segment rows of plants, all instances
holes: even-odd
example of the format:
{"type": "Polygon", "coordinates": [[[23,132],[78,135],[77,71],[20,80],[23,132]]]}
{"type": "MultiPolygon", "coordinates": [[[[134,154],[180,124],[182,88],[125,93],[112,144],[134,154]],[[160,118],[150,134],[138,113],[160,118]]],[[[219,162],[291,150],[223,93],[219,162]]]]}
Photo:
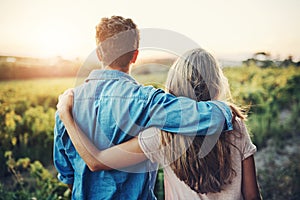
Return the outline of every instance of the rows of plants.
{"type": "MultiPolygon", "coordinates": [[[[54,172],[49,173],[52,163],[53,130],[55,109],[58,95],[66,89],[75,85],[75,79],[35,79],[37,80],[15,81],[6,81],[0,82],[0,194],[0,199],[28,199],[34,197],[38,199],[47,199],[68,198],[70,194],[66,186],[58,182],[54,172]]],[[[249,66],[247,67],[239,67],[225,68],[224,71],[230,82],[232,94],[236,104],[244,108],[248,113],[248,126],[251,131],[253,141],[258,147],[258,149],[265,147],[268,140],[272,138],[279,146],[284,146],[285,139],[292,138],[299,135],[300,121],[299,117],[300,109],[300,71],[297,67],[277,68],[266,68],[262,69],[256,66],[249,66]]],[[[161,199],[163,195],[163,176],[161,170],[157,181],[156,192],[161,199]]],[[[289,176],[293,176],[289,184],[294,184],[293,180],[299,179],[299,170],[297,166],[293,172],[285,173],[289,176]]],[[[137,77],[141,83],[155,82],[147,80],[147,76],[137,77]]],[[[288,184],[276,188],[276,184],[273,184],[271,189],[283,191],[288,184]]],[[[270,177],[266,175],[261,178],[262,185],[270,181],[270,177]]],[[[159,88],[164,83],[156,83],[159,88]]],[[[264,191],[269,192],[270,188],[262,189],[264,191]]],[[[267,197],[267,193],[263,194],[267,197]]]]}

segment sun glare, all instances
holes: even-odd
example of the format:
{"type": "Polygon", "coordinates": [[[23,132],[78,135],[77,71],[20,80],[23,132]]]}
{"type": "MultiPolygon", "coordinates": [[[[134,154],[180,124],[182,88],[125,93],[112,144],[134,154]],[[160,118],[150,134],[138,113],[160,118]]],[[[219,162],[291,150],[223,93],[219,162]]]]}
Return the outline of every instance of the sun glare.
{"type": "Polygon", "coordinates": [[[40,33],[38,35],[37,41],[36,41],[39,45],[40,53],[41,55],[49,57],[54,56],[64,56],[68,57],[75,54],[75,37],[73,33],[72,35],[70,30],[66,28],[53,29],[53,28],[49,29],[45,28],[46,29],[40,29],[40,33]]]}

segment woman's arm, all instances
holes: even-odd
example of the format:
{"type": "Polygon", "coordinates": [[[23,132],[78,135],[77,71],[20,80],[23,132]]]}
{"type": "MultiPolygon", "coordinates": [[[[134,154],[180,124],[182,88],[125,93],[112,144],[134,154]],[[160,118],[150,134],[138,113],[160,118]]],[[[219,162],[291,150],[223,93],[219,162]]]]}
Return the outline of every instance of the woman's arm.
{"type": "Polygon", "coordinates": [[[146,157],[139,146],[138,139],[134,138],[128,141],[123,143],[101,151],[94,145],[82,130],[78,127],[73,118],[72,113],[73,98],[73,94],[72,90],[67,90],[65,93],[59,96],[59,101],[57,105],[58,110],[60,118],[64,124],[67,130],[69,136],[74,146],[91,171],[105,170],[122,168],[133,165],[146,160],[146,157]]]}
{"type": "Polygon", "coordinates": [[[255,163],[253,155],[249,156],[249,157],[242,161],[242,189],[243,195],[245,200],[258,200],[262,199],[257,182],[256,176],[256,172],[255,163]]]}

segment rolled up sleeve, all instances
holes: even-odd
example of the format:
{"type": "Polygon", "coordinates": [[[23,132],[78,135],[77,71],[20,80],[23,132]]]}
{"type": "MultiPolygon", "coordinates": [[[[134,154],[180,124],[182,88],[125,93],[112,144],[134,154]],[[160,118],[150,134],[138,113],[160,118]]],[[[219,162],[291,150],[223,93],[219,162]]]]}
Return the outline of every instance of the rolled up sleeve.
{"type": "Polygon", "coordinates": [[[154,126],[158,128],[169,132],[178,133],[189,136],[202,135],[210,135],[218,133],[222,131],[228,130],[232,130],[231,118],[231,114],[230,109],[226,104],[222,103],[217,103],[210,101],[205,101],[197,102],[191,99],[184,97],[176,97],[170,94],[167,94],[160,90],[156,90],[155,92],[150,95],[151,98],[147,108],[150,119],[146,127],[154,126]]]}

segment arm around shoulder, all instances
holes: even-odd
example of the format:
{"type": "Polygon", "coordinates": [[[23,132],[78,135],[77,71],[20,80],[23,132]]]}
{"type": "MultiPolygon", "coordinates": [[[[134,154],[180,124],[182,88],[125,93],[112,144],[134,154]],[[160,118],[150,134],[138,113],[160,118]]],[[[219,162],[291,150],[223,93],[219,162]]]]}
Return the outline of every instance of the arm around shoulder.
{"type": "Polygon", "coordinates": [[[214,102],[202,101],[198,102],[189,98],[185,97],[176,97],[173,95],[164,93],[159,90],[155,90],[157,91],[150,93],[149,101],[147,104],[145,113],[151,114],[150,120],[146,124],[146,128],[151,127],[156,127],[160,129],[168,132],[179,133],[187,136],[202,135],[210,135],[218,133],[221,133],[222,130],[231,130],[232,125],[231,122],[231,114],[230,110],[228,106],[222,103],[218,104],[214,102]]]}
{"type": "Polygon", "coordinates": [[[81,157],[85,162],[89,169],[92,171],[116,169],[136,164],[145,160],[146,158],[139,147],[138,140],[134,138],[126,142],[101,151],[99,150],[87,136],[77,125],[73,118],[72,114],[73,94],[71,91],[67,91],[62,95],[60,95],[59,100],[57,107],[59,114],[60,118],[64,124],[68,134],[74,146],[81,157]]]}

